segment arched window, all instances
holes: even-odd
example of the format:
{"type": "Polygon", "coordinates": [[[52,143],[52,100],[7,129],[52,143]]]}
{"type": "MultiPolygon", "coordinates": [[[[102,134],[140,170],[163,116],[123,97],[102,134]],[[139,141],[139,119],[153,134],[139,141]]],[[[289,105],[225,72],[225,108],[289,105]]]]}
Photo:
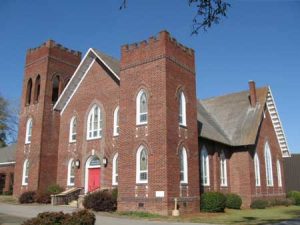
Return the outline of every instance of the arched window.
{"type": "Polygon", "coordinates": [[[90,111],[88,116],[87,133],[87,139],[92,139],[101,138],[102,134],[102,128],[103,122],[101,110],[99,106],[95,105],[94,105],[90,111]]]}
{"type": "Polygon", "coordinates": [[[280,162],[281,161],[277,160],[277,169],[278,183],[278,187],[282,187],[282,180],[281,167],[280,162]]]}
{"type": "Polygon", "coordinates": [[[182,149],[181,149],[179,154],[180,160],[180,183],[187,184],[188,182],[188,168],[187,153],[185,148],[183,146],[182,149]]]}
{"type": "Polygon", "coordinates": [[[257,152],[256,152],[254,156],[254,161],[255,177],[255,182],[256,186],[260,186],[261,185],[260,176],[260,164],[257,152]]]}
{"type": "Polygon", "coordinates": [[[31,99],[32,85],[32,79],[30,78],[27,83],[26,97],[26,101],[25,104],[28,105],[31,103],[31,99]]]}
{"type": "Polygon", "coordinates": [[[220,155],[220,185],[223,186],[227,186],[228,182],[227,181],[227,161],[223,150],[220,155]]]}
{"type": "Polygon", "coordinates": [[[270,148],[268,142],[266,142],[265,147],[265,152],[264,150],[265,156],[265,160],[266,176],[267,186],[273,186],[273,179],[272,162],[272,158],[270,148]]]}
{"type": "Polygon", "coordinates": [[[112,175],[112,185],[118,185],[118,153],[116,153],[113,158],[113,162],[112,166],[113,164],[112,175]]]}
{"type": "Polygon", "coordinates": [[[29,163],[28,159],[26,159],[23,164],[23,168],[22,181],[22,185],[28,185],[29,168],[29,163]]]}
{"type": "Polygon", "coordinates": [[[179,125],[186,126],[186,100],[185,96],[183,92],[181,92],[179,98],[179,125]]]}
{"type": "Polygon", "coordinates": [[[26,131],[25,140],[25,144],[27,144],[31,143],[32,129],[32,120],[30,117],[27,121],[26,126],[26,131]]]}
{"type": "Polygon", "coordinates": [[[40,90],[40,84],[41,80],[40,75],[38,75],[35,81],[35,85],[34,96],[34,101],[36,104],[39,100],[40,90]]]}
{"type": "Polygon", "coordinates": [[[148,154],[147,150],[144,146],[140,146],[137,152],[136,157],[136,183],[147,183],[148,181],[148,154]]]}
{"type": "Polygon", "coordinates": [[[55,76],[52,81],[52,102],[53,104],[57,102],[56,101],[58,100],[59,95],[59,91],[60,81],[59,76],[55,76]]]}
{"type": "Polygon", "coordinates": [[[75,116],[73,116],[70,122],[70,126],[69,137],[69,142],[76,142],[77,130],[77,120],[75,116]]]}
{"type": "Polygon", "coordinates": [[[209,156],[207,150],[205,146],[203,146],[201,150],[201,181],[202,185],[207,186],[211,185],[210,184],[209,166],[209,156]]]}
{"type": "Polygon", "coordinates": [[[72,159],[71,158],[68,164],[68,172],[67,185],[70,186],[74,186],[75,184],[75,170],[76,166],[75,165],[75,161],[72,159]]]}
{"type": "Polygon", "coordinates": [[[143,124],[147,124],[148,120],[148,101],[146,92],[143,90],[142,90],[138,93],[136,101],[136,121],[137,125],[143,124]]]}
{"type": "Polygon", "coordinates": [[[114,136],[118,136],[119,134],[119,105],[114,111],[114,119],[113,130],[113,134],[114,136]]]}

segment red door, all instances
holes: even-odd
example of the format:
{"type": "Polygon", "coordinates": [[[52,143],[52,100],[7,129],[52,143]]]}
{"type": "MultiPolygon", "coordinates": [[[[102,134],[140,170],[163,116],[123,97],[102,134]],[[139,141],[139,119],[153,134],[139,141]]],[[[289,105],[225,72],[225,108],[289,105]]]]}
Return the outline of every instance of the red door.
{"type": "Polygon", "coordinates": [[[91,168],[89,169],[88,180],[88,192],[93,191],[99,188],[100,188],[100,168],[91,168]]]}

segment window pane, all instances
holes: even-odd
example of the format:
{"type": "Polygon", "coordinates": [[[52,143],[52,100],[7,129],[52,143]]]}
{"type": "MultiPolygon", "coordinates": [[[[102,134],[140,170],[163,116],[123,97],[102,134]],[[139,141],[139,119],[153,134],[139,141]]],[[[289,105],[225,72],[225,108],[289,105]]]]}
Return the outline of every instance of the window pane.
{"type": "Polygon", "coordinates": [[[144,93],[142,93],[140,100],[140,113],[146,113],[147,111],[147,101],[146,94],[144,93]]]}
{"type": "Polygon", "coordinates": [[[147,170],[147,154],[145,149],[144,148],[141,152],[140,157],[140,170],[147,170]]]}

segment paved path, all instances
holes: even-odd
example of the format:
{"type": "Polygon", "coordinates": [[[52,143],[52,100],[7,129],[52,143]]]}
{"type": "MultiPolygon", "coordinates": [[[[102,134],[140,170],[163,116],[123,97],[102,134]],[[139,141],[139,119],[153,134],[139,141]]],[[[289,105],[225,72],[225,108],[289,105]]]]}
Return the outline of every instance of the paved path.
{"type": "MultiPolygon", "coordinates": [[[[0,214],[4,214],[24,218],[30,218],[34,217],[39,213],[47,211],[57,212],[62,211],[65,213],[70,213],[75,211],[78,209],[68,206],[62,206],[40,205],[14,205],[10,204],[0,203],[0,214]]],[[[138,220],[127,218],[114,217],[106,216],[100,213],[96,213],[96,225],[139,225],[143,224],[150,225],[195,225],[195,223],[184,223],[168,222],[156,221],[138,220]]]]}

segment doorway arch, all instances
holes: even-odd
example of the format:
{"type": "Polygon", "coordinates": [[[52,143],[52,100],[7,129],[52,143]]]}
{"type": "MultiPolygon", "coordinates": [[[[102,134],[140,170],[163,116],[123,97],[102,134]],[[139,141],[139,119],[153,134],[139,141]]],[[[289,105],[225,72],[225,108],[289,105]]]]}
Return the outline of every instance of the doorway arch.
{"type": "Polygon", "coordinates": [[[87,193],[95,190],[101,187],[101,168],[100,159],[98,156],[94,155],[91,155],[86,162],[85,167],[85,193],[87,193]]]}

